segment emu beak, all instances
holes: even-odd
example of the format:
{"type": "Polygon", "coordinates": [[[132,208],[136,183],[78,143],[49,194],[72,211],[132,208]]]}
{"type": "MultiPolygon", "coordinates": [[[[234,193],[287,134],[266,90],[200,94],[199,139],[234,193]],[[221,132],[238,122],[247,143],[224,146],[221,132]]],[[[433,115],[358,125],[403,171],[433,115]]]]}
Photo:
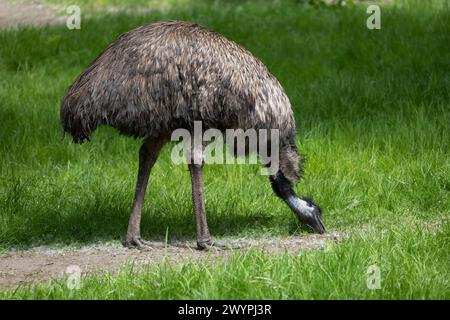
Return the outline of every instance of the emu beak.
{"type": "Polygon", "coordinates": [[[307,198],[301,199],[296,196],[290,196],[286,201],[288,205],[294,212],[302,223],[303,223],[309,227],[315,232],[323,235],[326,231],[324,226],[321,220],[321,211],[320,207],[314,204],[311,200],[307,198]]]}

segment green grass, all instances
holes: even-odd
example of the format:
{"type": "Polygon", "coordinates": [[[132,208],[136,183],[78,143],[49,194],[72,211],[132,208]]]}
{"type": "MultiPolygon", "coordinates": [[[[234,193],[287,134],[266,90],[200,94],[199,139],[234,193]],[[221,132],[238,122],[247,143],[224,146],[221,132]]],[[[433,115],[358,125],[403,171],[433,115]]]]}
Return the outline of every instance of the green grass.
{"type": "MultiPolygon", "coordinates": [[[[273,257],[257,252],[239,254],[224,265],[215,265],[207,273],[203,264],[190,264],[173,269],[166,265],[154,266],[131,278],[126,270],[121,275],[87,278],[81,291],[69,292],[58,283],[6,294],[4,298],[125,298],[134,293],[136,298],[449,298],[448,267],[449,260],[448,221],[450,206],[450,94],[449,8],[446,1],[402,1],[382,7],[382,30],[367,30],[365,5],[342,7],[303,5],[304,1],[258,2],[177,2],[168,9],[139,15],[100,15],[82,22],[82,30],[72,31],[60,26],[0,32],[0,250],[38,245],[88,244],[99,241],[116,241],[122,238],[126,230],[137,168],[138,140],[119,136],[115,130],[100,127],[88,145],[72,145],[69,137],[63,137],[59,121],[59,103],[68,85],[118,35],[140,24],[169,19],[196,21],[240,43],[262,60],[282,83],[293,105],[298,125],[298,145],[308,159],[305,179],[296,187],[299,194],[312,194],[324,209],[324,222],[329,230],[353,230],[363,226],[373,229],[368,235],[357,233],[347,243],[331,246],[324,251],[273,257]],[[383,289],[369,292],[365,286],[365,271],[373,259],[382,265],[383,289]],[[441,232],[424,227],[443,220],[441,232]]],[[[205,168],[207,208],[210,230],[215,237],[251,237],[300,235],[305,233],[289,210],[273,195],[266,177],[260,176],[258,166],[216,166],[205,168]]],[[[195,233],[191,206],[189,174],[184,166],[174,166],[170,160],[170,148],[166,147],[153,171],[144,209],[142,233],[145,238],[164,239],[168,228],[169,239],[193,237],[195,233]]]]}

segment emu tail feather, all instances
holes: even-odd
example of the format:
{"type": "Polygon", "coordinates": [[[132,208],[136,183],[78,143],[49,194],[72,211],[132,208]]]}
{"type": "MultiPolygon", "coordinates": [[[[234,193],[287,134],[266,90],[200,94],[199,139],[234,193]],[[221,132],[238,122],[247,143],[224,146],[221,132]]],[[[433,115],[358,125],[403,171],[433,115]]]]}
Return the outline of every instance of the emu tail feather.
{"type": "Polygon", "coordinates": [[[98,123],[94,108],[88,98],[84,98],[76,92],[72,86],[68,91],[63,99],[60,114],[60,118],[64,131],[71,134],[74,143],[83,143],[84,141],[89,139],[92,133],[96,128],[99,123],[98,123]]]}

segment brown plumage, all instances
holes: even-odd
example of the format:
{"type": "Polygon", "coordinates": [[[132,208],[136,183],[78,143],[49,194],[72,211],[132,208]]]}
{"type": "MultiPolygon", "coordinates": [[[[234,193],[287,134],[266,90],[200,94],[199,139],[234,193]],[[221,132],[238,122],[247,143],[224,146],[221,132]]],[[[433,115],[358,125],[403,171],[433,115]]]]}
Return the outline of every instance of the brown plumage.
{"type": "MultiPolygon", "coordinates": [[[[75,142],[82,143],[100,125],[108,125],[118,129],[122,134],[144,138],[144,144],[141,150],[141,163],[144,157],[142,149],[150,150],[155,141],[167,141],[173,130],[179,128],[192,129],[194,121],[202,121],[203,129],[214,128],[222,130],[230,128],[280,129],[280,173],[271,178],[275,192],[285,200],[292,192],[291,184],[298,178],[300,157],[295,146],[295,122],[289,100],[280,84],[259,59],[235,43],[194,23],[169,21],[141,26],[122,35],[107,48],[76,80],[67,91],[61,106],[61,121],[65,131],[71,134],[75,142]],[[282,191],[284,186],[288,186],[289,195],[282,191]]],[[[158,152],[162,145],[151,152],[158,152]]],[[[208,232],[204,238],[209,238],[208,232]]]]}

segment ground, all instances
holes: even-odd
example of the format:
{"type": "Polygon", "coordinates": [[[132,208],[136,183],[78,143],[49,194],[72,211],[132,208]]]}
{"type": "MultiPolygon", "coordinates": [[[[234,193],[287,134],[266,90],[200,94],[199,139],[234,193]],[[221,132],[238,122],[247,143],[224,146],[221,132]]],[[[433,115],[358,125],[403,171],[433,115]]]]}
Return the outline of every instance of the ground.
{"type": "Polygon", "coordinates": [[[43,1],[22,1],[0,0],[0,5],[1,9],[0,14],[0,28],[13,28],[24,25],[33,26],[38,26],[48,24],[62,23],[65,21],[63,16],[58,16],[58,11],[55,7],[51,7],[43,1]]]}
{"type": "MultiPolygon", "coordinates": [[[[338,298],[431,298],[448,299],[450,295],[449,273],[450,149],[450,93],[448,35],[449,8],[446,1],[389,0],[382,3],[382,30],[368,30],[365,23],[367,2],[348,2],[347,6],[325,5],[318,1],[238,2],[93,0],[75,1],[82,8],[81,30],[67,30],[64,21],[64,8],[73,1],[15,2],[1,0],[0,22],[0,155],[0,298],[10,299],[31,298],[219,298],[329,299],[338,298]],[[196,21],[244,46],[264,62],[284,86],[293,106],[298,127],[297,145],[307,159],[304,179],[296,186],[298,194],[313,195],[324,210],[324,222],[331,233],[323,237],[310,234],[272,192],[266,177],[260,175],[258,165],[209,166],[205,168],[207,210],[211,232],[215,238],[249,242],[255,245],[243,250],[205,253],[169,245],[167,249],[142,252],[121,247],[128,219],[137,168],[137,153],[140,141],[120,136],[112,129],[100,128],[87,145],[73,145],[68,136],[63,136],[59,122],[59,104],[67,86],[109,43],[122,33],[140,24],[169,19],[196,21]],[[71,290],[62,276],[68,265],[78,265],[84,275],[80,290],[71,290]],[[372,289],[367,284],[374,266],[380,270],[381,287],[372,289]]],[[[167,145],[154,169],[144,208],[142,228],[143,237],[171,244],[193,240],[195,232],[191,207],[189,175],[186,168],[170,162],[170,149],[167,145]]]]}
{"type": "MultiPolygon", "coordinates": [[[[78,248],[63,247],[58,249],[50,247],[35,247],[29,250],[11,250],[3,254],[0,260],[0,288],[15,288],[21,285],[27,285],[56,278],[64,278],[66,269],[70,266],[79,266],[84,275],[97,274],[104,272],[116,272],[125,264],[132,264],[138,267],[158,263],[164,260],[171,263],[184,263],[194,260],[204,260],[211,263],[215,260],[227,257],[233,250],[217,250],[213,249],[207,253],[196,250],[193,242],[184,241],[176,243],[167,244],[164,248],[152,248],[145,251],[134,249],[129,249],[117,243],[89,245],[78,248]]],[[[331,233],[324,235],[313,235],[305,237],[285,238],[279,239],[239,240],[241,253],[250,250],[259,249],[269,254],[276,254],[282,252],[297,253],[301,250],[322,249],[331,241],[344,240],[343,236],[336,233],[331,233]]]]}

